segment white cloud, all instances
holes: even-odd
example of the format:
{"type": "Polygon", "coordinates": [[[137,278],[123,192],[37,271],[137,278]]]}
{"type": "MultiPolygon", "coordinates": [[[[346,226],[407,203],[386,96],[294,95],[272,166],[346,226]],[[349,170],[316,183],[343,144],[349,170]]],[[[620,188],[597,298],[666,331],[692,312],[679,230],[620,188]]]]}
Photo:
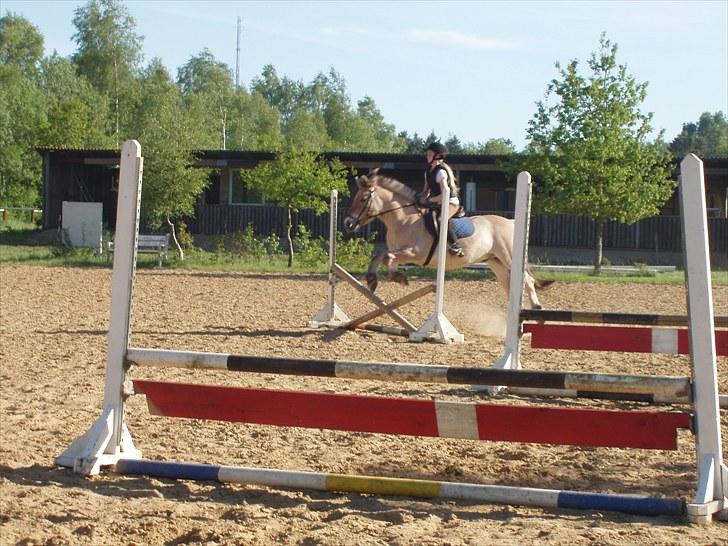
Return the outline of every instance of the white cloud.
{"type": "Polygon", "coordinates": [[[434,44],[452,45],[468,49],[487,50],[496,50],[511,49],[515,47],[513,43],[500,39],[474,35],[469,35],[456,31],[415,29],[406,32],[402,35],[408,40],[418,42],[426,42],[434,44]]]}

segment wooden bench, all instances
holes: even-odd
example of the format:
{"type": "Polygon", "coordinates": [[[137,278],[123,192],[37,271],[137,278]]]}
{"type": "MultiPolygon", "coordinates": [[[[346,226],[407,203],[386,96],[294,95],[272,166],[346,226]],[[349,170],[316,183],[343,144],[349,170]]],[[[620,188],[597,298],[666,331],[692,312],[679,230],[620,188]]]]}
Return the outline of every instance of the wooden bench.
{"type": "MultiPolygon", "coordinates": [[[[165,258],[167,260],[170,234],[160,235],[140,235],[138,236],[137,249],[137,253],[149,253],[158,255],[158,265],[161,267],[165,258]]],[[[114,245],[113,241],[109,241],[107,245],[107,261],[113,259],[114,245]]]]}

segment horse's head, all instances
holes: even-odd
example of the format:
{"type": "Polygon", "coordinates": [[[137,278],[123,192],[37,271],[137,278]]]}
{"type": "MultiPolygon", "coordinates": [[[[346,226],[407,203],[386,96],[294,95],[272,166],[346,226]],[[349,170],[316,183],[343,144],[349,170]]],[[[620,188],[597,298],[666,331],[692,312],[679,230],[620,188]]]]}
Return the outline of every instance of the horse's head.
{"type": "Polygon", "coordinates": [[[382,207],[381,202],[377,195],[377,183],[379,178],[378,169],[375,169],[367,174],[356,177],[357,188],[357,192],[353,197],[351,206],[348,208],[344,222],[344,226],[347,231],[352,232],[366,224],[378,215],[382,207]]]}

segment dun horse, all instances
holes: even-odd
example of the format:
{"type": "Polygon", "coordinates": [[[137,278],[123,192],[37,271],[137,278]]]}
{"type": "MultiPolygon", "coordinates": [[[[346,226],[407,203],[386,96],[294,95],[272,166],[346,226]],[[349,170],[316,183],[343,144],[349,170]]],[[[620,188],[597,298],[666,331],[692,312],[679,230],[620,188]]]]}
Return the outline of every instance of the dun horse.
{"type": "MultiPolygon", "coordinates": [[[[411,263],[437,268],[437,252],[432,252],[434,237],[425,224],[425,215],[415,203],[415,190],[392,178],[379,174],[377,169],[357,178],[358,189],[343,224],[348,231],[353,231],[376,218],[380,219],[386,227],[386,248],[374,254],[365,278],[369,287],[373,292],[377,286],[377,270],[382,263],[387,267],[390,280],[404,284],[408,282],[406,276],[398,270],[398,263],[411,263]]],[[[456,219],[462,229],[459,241],[464,253],[462,257],[447,255],[446,269],[458,269],[475,262],[486,262],[503,288],[508,292],[512,254],[514,226],[513,221],[497,215],[483,215],[466,218],[456,219]]],[[[536,291],[547,287],[554,281],[539,281],[526,272],[525,277],[526,290],[533,308],[541,308],[536,291]]]]}

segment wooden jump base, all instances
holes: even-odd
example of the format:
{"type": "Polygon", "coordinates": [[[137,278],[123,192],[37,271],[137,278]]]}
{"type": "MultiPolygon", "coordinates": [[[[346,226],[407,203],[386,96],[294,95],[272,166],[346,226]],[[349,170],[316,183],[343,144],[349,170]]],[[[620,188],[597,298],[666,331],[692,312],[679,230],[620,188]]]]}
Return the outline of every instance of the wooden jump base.
{"type": "MultiPolygon", "coordinates": [[[[603,326],[560,325],[525,323],[522,332],[531,334],[531,347],[537,349],[557,349],[576,350],[675,354],[689,354],[688,330],[682,329],[603,326]]],[[[728,330],[714,330],[717,355],[728,356],[728,330]]]]}
{"type": "Polygon", "coordinates": [[[345,379],[423,382],[474,385],[501,385],[512,387],[559,389],[568,389],[598,393],[626,394],[689,398],[691,390],[690,378],[685,377],[625,375],[521,370],[506,370],[490,368],[457,367],[423,364],[362,362],[324,359],[300,359],[152,349],[128,348],[126,364],[144,367],[171,367],[195,369],[212,369],[242,372],[324,377],[345,379]]]}
{"type": "MultiPolygon", "coordinates": [[[[521,321],[548,322],[573,322],[599,324],[611,324],[657,326],[688,326],[688,317],[680,315],[638,314],[630,313],[585,312],[565,310],[523,309],[519,314],[521,321]]],[[[715,328],[728,328],[728,316],[715,316],[714,321],[715,328]]]]}
{"type": "Polygon", "coordinates": [[[682,516],[685,512],[685,503],[679,499],[647,497],[632,495],[608,494],[546,489],[385,477],[311,472],[159,461],[120,459],[115,466],[115,471],[122,474],[161,478],[255,485],[277,488],[304,489],[331,492],[414,497],[433,499],[438,498],[546,508],[575,509],[597,511],[611,511],[644,516],[682,516]]]}
{"type": "MultiPolygon", "coordinates": [[[[309,328],[327,327],[338,329],[364,329],[407,337],[412,341],[430,340],[442,343],[463,342],[464,338],[454,327],[444,315],[443,310],[444,273],[446,234],[440,236],[439,261],[436,282],[404,296],[390,303],[385,302],[343,268],[336,261],[336,243],[338,200],[338,191],[332,190],[330,200],[329,251],[329,288],[327,302],[308,323],[309,328]],[[344,281],[375,305],[376,309],[351,320],[336,302],[336,284],[340,281],[344,281]],[[401,307],[434,292],[436,296],[436,311],[419,329],[396,310],[401,307]],[[403,328],[393,328],[386,326],[368,324],[374,319],[386,314],[403,328]]],[[[447,207],[443,206],[443,214],[449,213],[447,207]]],[[[443,195],[443,203],[447,203],[447,195],[443,195]]]]}
{"type": "MultiPolygon", "coordinates": [[[[128,140],[122,148],[116,224],[116,240],[103,411],[91,427],[56,458],[56,463],[86,475],[98,473],[103,466],[118,466],[119,471],[142,471],[149,474],[221,480],[236,477],[244,481],[266,480],[273,486],[307,487],[307,473],[287,473],[284,479],[278,470],[252,470],[244,477],[225,467],[177,465],[141,461],[141,453],[136,449],[124,417],[125,399],[132,389],[145,390],[153,411],[166,414],[190,412],[190,417],[239,417],[241,397],[250,401],[258,422],[270,421],[305,426],[344,425],[342,415],[351,416],[363,430],[416,432],[477,439],[493,436],[520,441],[555,441],[642,446],[644,441],[654,446],[674,446],[676,429],[690,426],[695,433],[698,477],[695,498],[684,507],[690,521],[709,522],[714,515],[728,516],[728,504],[724,486],[728,481],[728,472],[722,459],[717,390],[713,338],[700,336],[712,332],[712,301],[710,297],[710,279],[706,265],[707,245],[702,164],[695,156],[689,156],[681,163],[681,192],[687,241],[703,241],[702,255],[692,245],[688,250],[690,327],[693,371],[694,413],[612,411],[473,404],[312,393],[278,392],[193,385],[189,386],[139,380],[129,384],[128,365],[141,354],[129,349],[141,188],[142,158],[139,144],[128,140]],[[376,416],[375,426],[361,416],[371,413],[376,416]]],[[[451,487],[443,482],[417,482],[375,477],[323,477],[324,490],[351,489],[380,494],[420,495],[426,483],[431,496],[452,493],[466,499],[540,506],[618,510],[646,514],[681,514],[683,505],[677,500],[520,488],[455,484],[451,487]]],[[[522,298],[524,251],[520,238],[528,232],[516,223],[511,287],[518,286],[522,298]]],[[[506,348],[520,325],[520,301],[516,306],[512,290],[509,306],[509,324],[506,348]]],[[[521,205],[524,181],[531,182],[528,173],[520,173],[516,201],[521,205]]],[[[438,291],[437,311],[441,310],[442,291],[438,291]]],[[[510,353],[508,364],[517,363],[517,355],[510,353]]]]}

